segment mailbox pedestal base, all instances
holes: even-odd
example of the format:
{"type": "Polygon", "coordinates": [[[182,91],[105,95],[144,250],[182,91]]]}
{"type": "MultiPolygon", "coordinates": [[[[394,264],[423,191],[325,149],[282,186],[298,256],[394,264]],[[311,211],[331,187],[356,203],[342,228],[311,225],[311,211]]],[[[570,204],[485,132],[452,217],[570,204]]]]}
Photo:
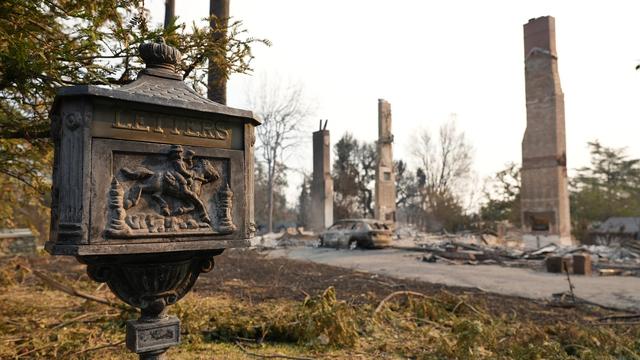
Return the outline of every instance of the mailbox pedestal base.
{"type": "Polygon", "coordinates": [[[191,289],[200,273],[212,271],[214,264],[214,256],[219,255],[223,249],[204,252],[178,252],[158,254],[83,257],[79,259],[88,265],[87,272],[93,280],[106,283],[116,296],[128,304],[141,310],[141,318],[127,322],[126,344],[128,348],[139,355],[143,360],[164,359],[164,352],[170,347],[180,343],[180,322],[178,317],[166,315],[166,307],[175,303],[191,289]]]}
{"type": "Polygon", "coordinates": [[[128,349],[140,355],[140,359],[162,359],[166,350],[170,347],[179,344],[180,340],[180,322],[178,318],[174,316],[158,316],[150,318],[145,318],[144,315],[141,319],[128,321],[126,331],[126,343],[128,349]]]}

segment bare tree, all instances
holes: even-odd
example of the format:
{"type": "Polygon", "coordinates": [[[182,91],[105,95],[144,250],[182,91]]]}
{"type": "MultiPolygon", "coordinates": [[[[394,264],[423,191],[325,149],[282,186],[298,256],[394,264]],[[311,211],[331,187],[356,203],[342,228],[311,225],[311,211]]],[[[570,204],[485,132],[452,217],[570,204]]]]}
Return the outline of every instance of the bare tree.
{"type": "Polygon", "coordinates": [[[413,154],[419,162],[419,166],[423,169],[425,178],[425,185],[431,193],[436,194],[455,193],[459,185],[470,176],[472,169],[473,150],[463,131],[458,130],[455,119],[451,119],[440,127],[437,139],[434,139],[427,130],[423,130],[419,133],[417,141],[414,142],[413,154]]]}
{"type": "Polygon", "coordinates": [[[434,138],[426,129],[419,132],[414,142],[413,153],[419,164],[416,174],[416,198],[415,209],[419,209],[421,221],[419,225],[431,229],[446,228],[455,230],[464,220],[463,198],[469,193],[469,186],[472,173],[472,148],[465,136],[464,132],[458,130],[454,117],[439,128],[438,137],[434,138]]]}
{"type": "Polygon", "coordinates": [[[312,112],[311,104],[306,100],[302,83],[282,82],[275,80],[270,80],[264,75],[248,99],[252,109],[263,121],[262,125],[256,128],[256,132],[259,142],[256,155],[267,167],[268,216],[267,225],[269,233],[273,231],[273,197],[274,181],[278,175],[284,173],[287,169],[287,158],[299,143],[301,132],[305,127],[305,123],[312,112]]]}

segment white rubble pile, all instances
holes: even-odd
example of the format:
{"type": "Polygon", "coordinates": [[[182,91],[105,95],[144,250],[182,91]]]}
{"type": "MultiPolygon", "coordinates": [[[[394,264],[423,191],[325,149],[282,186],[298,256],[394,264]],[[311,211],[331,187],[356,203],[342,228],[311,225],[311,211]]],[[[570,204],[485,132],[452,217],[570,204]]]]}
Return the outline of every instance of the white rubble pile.
{"type": "Polygon", "coordinates": [[[314,232],[306,231],[302,228],[288,228],[280,233],[268,233],[250,238],[251,248],[264,249],[274,249],[280,247],[303,246],[316,246],[318,242],[318,237],[314,232]]]}

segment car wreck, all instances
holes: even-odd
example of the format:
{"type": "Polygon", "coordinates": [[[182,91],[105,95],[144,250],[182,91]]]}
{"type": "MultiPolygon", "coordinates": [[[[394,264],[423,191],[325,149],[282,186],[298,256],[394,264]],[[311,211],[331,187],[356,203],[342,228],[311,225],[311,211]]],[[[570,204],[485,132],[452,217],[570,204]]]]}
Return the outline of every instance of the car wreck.
{"type": "Polygon", "coordinates": [[[392,232],[386,224],[380,221],[371,219],[344,219],[335,222],[333,225],[319,235],[320,239],[320,246],[324,247],[345,248],[356,248],[375,249],[384,248],[390,246],[392,242],[392,232]]]}

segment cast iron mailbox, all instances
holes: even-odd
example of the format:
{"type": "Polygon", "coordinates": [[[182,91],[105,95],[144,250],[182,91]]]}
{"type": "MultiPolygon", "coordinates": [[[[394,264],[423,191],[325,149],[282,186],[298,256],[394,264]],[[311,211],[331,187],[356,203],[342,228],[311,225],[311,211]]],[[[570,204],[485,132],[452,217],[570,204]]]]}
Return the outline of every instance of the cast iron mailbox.
{"type": "Polygon", "coordinates": [[[85,264],[91,279],[106,283],[119,298],[142,311],[141,319],[127,324],[127,346],[143,358],[160,358],[168,347],[179,342],[179,319],[165,315],[165,307],[176,302],[190,290],[199,274],[213,269],[213,258],[226,248],[245,247],[253,232],[253,157],[254,129],[259,123],[250,112],[221,105],[203,98],[185,84],[176,69],[180,59],[180,52],[162,42],[142,44],[139,53],[147,65],[134,82],[118,89],[110,89],[94,86],[76,86],[62,89],[56,98],[51,113],[55,151],[53,178],[51,235],[45,249],[53,255],[73,255],[85,264]]]}

